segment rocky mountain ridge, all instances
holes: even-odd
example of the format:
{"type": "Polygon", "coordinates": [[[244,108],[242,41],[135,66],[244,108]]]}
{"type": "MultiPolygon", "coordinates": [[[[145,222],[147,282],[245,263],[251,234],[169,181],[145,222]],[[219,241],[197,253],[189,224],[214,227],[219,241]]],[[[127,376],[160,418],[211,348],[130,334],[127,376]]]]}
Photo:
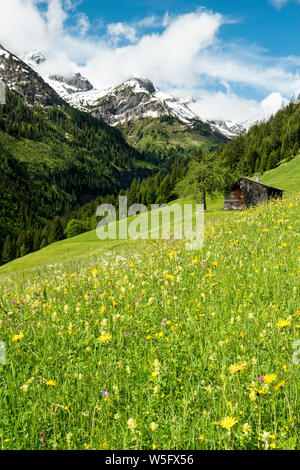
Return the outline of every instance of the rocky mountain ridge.
{"type": "Polygon", "coordinates": [[[0,78],[9,89],[15,91],[19,94],[26,104],[31,105],[38,105],[47,106],[60,105],[64,104],[64,100],[57,94],[55,90],[46,83],[41,76],[28,65],[19,58],[0,45],[0,78]]]}

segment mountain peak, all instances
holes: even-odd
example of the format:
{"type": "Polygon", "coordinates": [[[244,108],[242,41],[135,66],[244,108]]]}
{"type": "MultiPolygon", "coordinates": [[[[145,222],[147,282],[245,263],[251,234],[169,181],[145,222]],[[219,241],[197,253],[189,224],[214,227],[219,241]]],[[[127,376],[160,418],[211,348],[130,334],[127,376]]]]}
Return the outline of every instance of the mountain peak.
{"type": "Polygon", "coordinates": [[[0,51],[0,79],[2,79],[8,89],[12,90],[19,94],[28,105],[40,105],[45,106],[60,105],[64,104],[63,99],[43,80],[41,76],[28,65],[19,58],[1,46],[0,51]]]}
{"type": "Polygon", "coordinates": [[[135,88],[138,86],[142,89],[142,91],[146,90],[147,92],[151,94],[156,92],[157,90],[154,85],[152,81],[146,78],[147,77],[133,77],[124,82],[121,86],[127,85],[131,86],[135,88]]]}
{"type": "MultiPolygon", "coordinates": [[[[50,75],[49,80],[58,82],[65,85],[65,89],[67,93],[87,92],[88,91],[93,90],[93,85],[85,78],[81,74],[77,72],[78,73],[73,73],[66,75],[60,74],[50,75]]],[[[55,87],[53,83],[51,84],[55,87]]]]}
{"type": "Polygon", "coordinates": [[[24,59],[26,63],[39,65],[47,60],[45,56],[40,52],[38,51],[36,51],[25,55],[24,59]]]}

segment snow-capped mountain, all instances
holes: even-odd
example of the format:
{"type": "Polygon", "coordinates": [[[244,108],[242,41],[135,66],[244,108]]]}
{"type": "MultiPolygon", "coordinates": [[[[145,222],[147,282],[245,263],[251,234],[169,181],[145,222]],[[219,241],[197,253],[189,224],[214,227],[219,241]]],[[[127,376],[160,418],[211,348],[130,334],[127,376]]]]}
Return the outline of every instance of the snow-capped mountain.
{"type": "Polygon", "coordinates": [[[85,78],[79,73],[75,73],[68,75],[61,75],[55,74],[48,77],[47,81],[58,93],[67,97],[71,94],[85,92],[93,90],[93,85],[85,78]]]}
{"type": "Polygon", "coordinates": [[[44,105],[42,106],[61,105],[65,102],[63,100],[42,78],[42,77],[23,61],[0,45],[0,77],[8,88],[15,91],[23,98],[24,102],[30,105],[44,105]]]}
{"type": "MultiPolygon", "coordinates": [[[[78,73],[60,74],[54,74],[45,76],[44,79],[63,99],[70,94],[75,93],[85,92],[93,89],[93,85],[85,78],[81,74],[77,72],[78,73]]],[[[39,66],[45,63],[47,59],[40,51],[36,51],[30,53],[24,54],[23,59],[27,64],[38,72],[42,72],[41,71],[39,66]]]]}
{"type": "Polygon", "coordinates": [[[39,65],[45,62],[46,60],[46,58],[41,52],[37,51],[36,52],[32,52],[24,55],[23,58],[24,62],[31,66],[38,65],[39,65]]]}
{"type": "MultiPolygon", "coordinates": [[[[133,77],[115,87],[101,90],[95,89],[89,81],[78,72],[70,74],[57,74],[44,75],[44,79],[64,101],[77,108],[90,113],[112,126],[123,124],[127,121],[134,120],[144,117],[150,117],[157,118],[165,115],[175,117],[185,125],[190,126],[196,121],[200,121],[210,126],[212,132],[220,133],[228,138],[232,138],[248,130],[249,126],[245,123],[240,123],[233,121],[207,121],[189,107],[198,101],[191,97],[184,99],[178,99],[161,91],[148,79],[144,77],[133,77]]],[[[44,71],[41,67],[48,59],[40,52],[36,51],[24,55],[24,60],[37,71],[44,71]]]]}
{"type": "Polygon", "coordinates": [[[214,120],[210,122],[221,132],[225,135],[230,138],[233,138],[239,135],[242,135],[247,133],[250,128],[252,124],[249,121],[241,122],[236,121],[232,120],[214,120]]]}
{"type": "Polygon", "coordinates": [[[182,122],[186,124],[190,124],[192,120],[199,119],[197,115],[193,112],[179,100],[162,92],[154,86],[152,82],[145,78],[137,78],[136,77],[128,80],[116,87],[112,89],[99,92],[90,92],[85,95],[85,104],[83,100],[83,93],[73,97],[69,102],[76,106],[83,106],[88,111],[107,122],[109,124],[114,126],[133,119],[137,119],[143,117],[159,117],[165,115],[176,117],[182,122]],[[75,101],[79,98],[78,102],[75,101]]]}

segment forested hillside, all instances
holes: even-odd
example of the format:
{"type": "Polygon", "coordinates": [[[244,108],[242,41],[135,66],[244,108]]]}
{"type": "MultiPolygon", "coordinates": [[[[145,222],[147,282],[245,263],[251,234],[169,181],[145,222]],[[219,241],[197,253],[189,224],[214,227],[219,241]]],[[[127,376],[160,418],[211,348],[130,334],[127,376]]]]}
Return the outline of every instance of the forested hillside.
{"type": "Polygon", "coordinates": [[[0,189],[1,197],[0,220],[0,251],[5,240],[8,247],[3,262],[41,247],[49,242],[50,222],[57,216],[61,216],[99,196],[118,193],[120,189],[128,187],[134,177],[142,177],[151,174],[152,165],[144,160],[144,155],[131,148],[125,141],[118,130],[112,128],[89,115],[68,106],[56,107],[28,107],[15,92],[7,92],[7,104],[0,106],[0,189]]]}
{"type": "MultiPolygon", "coordinates": [[[[144,148],[144,153],[129,146],[118,130],[91,116],[66,105],[59,107],[28,107],[15,92],[8,92],[6,105],[0,107],[0,165],[1,177],[0,240],[1,262],[4,263],[61,239],[65,236],[64,231],[69,221],[75,218],[87,223],[81,230],[90,230],[95,223],[95,207],[104,200],[114,203],[116,196],[128,188],[127,194],[130,203],[140,202],[147,205],[154,203],[165,203],[176,198],[175,185],[185,176],[187,163],[196,153],[201,159],[202,150],[207,151],[200,142],[185,146],[184,136],[178,130],[182,144],[177,146],[175,141],[169,142],[165,135],[164,119],[158,129],[151,126],[151,119],[145,120],[145,127],[127,126],[127,138],[131,135],[137,148],[144,148]],[[151,145],[151,136],[153,132],[157,134],[155,144],[151,145]],[[161,135],[163,141],[157,146],[157,135],[161,135]],[[159,167],[161,171],[155,176],[151,176],[159,167]]],[[[228,184],[240,174],[251,175],[275,168],[281,161],[291,158],[298,153],[300,141],[300,105],[292,103],[265,123],[254,125],[246,136],[238,137],[211,153],[209,160],[216,162],[216,175],[225,172],[229,175],[228,184]]]]}
{"type": "Polygon", "coordinates": [[[284,159],[297,155],[300,144],[300,103],[292,103],[285,108],[281,110],[267,122],[254,125],[250,130],[246,136],[241,136],[236,138],[231,142],[219,149],[217,153],[222,156],[227,164],[238,173],[246,175],[250,175],[255,172],[262,173],[267,170],[274,168],[284,159]]]}

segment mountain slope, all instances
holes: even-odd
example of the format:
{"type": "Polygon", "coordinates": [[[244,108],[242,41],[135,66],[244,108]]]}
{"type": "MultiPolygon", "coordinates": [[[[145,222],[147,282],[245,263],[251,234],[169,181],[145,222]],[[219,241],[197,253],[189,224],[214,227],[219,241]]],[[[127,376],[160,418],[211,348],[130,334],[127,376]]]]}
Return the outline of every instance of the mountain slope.
{"type": "MultiPolygon", "coordinates": [[[[121,240],[101,241],[97,238],[95,230],[66,240],[53,244],[35,253],[30,254],[23,258],[18,259],[0,268],[0,275],[21,271],[27,269],[32,269],[44,265],[52,265],[56,263],[80,262],[83,259],[87,259],[93,256],[101,256],[109,250],[118,249],[116,250],[130,249],[130,246],[138,241],[125,241],[121,240]]],[[[300,191],[300,155],[294,159],[281,165],[277,168],[267,172],[262,176],[261,180],[266,183],[281,187],[289,192],[294,191],[300,191]]],[[[223,198],[219,198],[215,201],[208,199],[208,212],[206,216],[210,222],[218,218],[220,223],[223,218],[227,219],[235,214],[223,212],[223,198]]]]}
{"type": "MultiPolygon", "coordinates": [[[[0,108],[0,139],[1,145],[0,154],[1,162],[5,165],[2,169],[9,179],[13,177],[10,170],[5,173],[5,169],[16,168],[16,176],[21,178],[26,186],[41,186],[38,195],[38,200],[57,200],[57,205],[51,208],[51,215],[64,211],[64,206],[80,204],[100,194],[113,193],[126,179],[126,174],[134,173],[136,167],[146,168],[148,164],[143,165],[143,157],[126,143],[118,130],[111,128],[101,121],[87,114],[66,106],[60,109],[56,108],[27,107],[15,93],[8,92],[6,105],[0,108]]],[[[2,199],[6,197],[4,187],[1,193],[2,199]]],[[[15,198],[22,197],[15,191],[15,198]]]]}
{"type": "Polygon", "coordinates": [[[62,105],[64,104],[64,100],[43,80],[41,76],[24,62],[13,54],[5,49],[0,44],[0,77],[9,89],[17,92],[27,105],[41,105],[45,106],[62,105]]]}
{"type": "Polygon", "coordinates": [[[201,119],[179,100],[162,92],[154,86],[150,80],[143,78],[133,78],[101,96],[103,94],[96,91],[71,95],[65,98],[75,106],[81,107],[95,116],[114,126],[118,126],[128,142],[140,150],[161,152],[168,146],[177,146],[188,148],[201,145],[207,149],[215,147],[228,141],[228,138],[209,122],[201,119]]]}
{"type": "Polygon", "coordinates": [[[264,173],[261,178],[261,182],[278,187],[288,192],[293,191],[300,191],[300,154],[291,160],[283,163],[278,167],[268,171],[264,173]]]}
{"type": "Polygon", "coordinates": [[[157,153],[164,153],[173,152],[179,154],[182,149],[189,150],[200,146],[204,151],[208,151],[229,141],[224,135],[214,131],[209,124],[198,120],[191,121],[190,125],[186,125],[177,118],[170,116],[162,116],[159,118],[140,118],[136,120],[130,120],[121,125],[117,126],[120,130],[130,145],[142,151],[157,153]]]}
{"type": "Polygon", "coordinates": [[[246,121],[247,122],[241,122],[230,120],[217,120],[215,121],[211,121],[211,122],[218,130],[231,139],[239,135],[241,135],[246,134],[249,130],[251,126],[251,123],[246,121]]]}
{"type": "Polygon", "coordinates": [[[279,165],[282,161],[297,155],[300,147],[300,103],[291,103],[286,107],[279,111],[266,122],[253,125],[249,131],[245,136],[240,136],[217,150],[218,154],[222,154],[222,158],[227,165],[238,174],[246,174],[263,173],[274,168],[279,165]]]}
{"type": "MultiPolygon", "coordinates": [[[[174,117],[184,124],[190,126],[192,122],[196,120],[207,124],[214,133],[222,135],[230,139],[246,131],[249,127],[247,123],[240,124],[236,122],[224,121],[208,121],[202,118],[197,111],[192,110],[192,106],[198,101],[193,98],[181,100],[160,91],[149,79],[142,77],[134,77],[113,88],[101,90],[94,89],[92,84],[79,73],[64,74],[60,73],[49,74],[48,69],[44,77],[47,82],[63,99],[76,108],[89,112],[113,126],[125,124],[130,121],[148,117],[155,118],[165,116],[174,117]]],[[[45,56],[39,52],[24,55],[24,60],[35,69],[44,73],[43,65],[47,60],[45,56]]]]}
{"type": "MultiPolygon", "coordinates": [[[[164,152],[166,146],[174,146],[188,148],[200,145],[206,150],[212,149],[234,137],[234,130],[223,129],[222,125],[215,125],[201,118],[188,107],[185,102],[162,92],[147,78],[139,77],[132,78],[114,88],[102,90],[94,89],[92,84],[79,73],[64,74],[60,73],[49,74],[48,70],[44,77],[50,87],[54,89],[60,97],[74,107],[87,112],[113,126],[117,126],[130,144],[143,151],[164,152]],[[140,130],[144,127],[145,138],[140,139],[140,130]],[[162,119],[165,119],[162,127],[162,119]]],[[[47,60],[45,56],[37,51],[24,56],[24,60],[32,67],[44,73],[43,65],[47,60]]]]}
{"type": "Polygon", "coordinates": [[[38,233],[44,228],[43,243],[47,243],[48,233],[46,227],[56,215],[63,215],[97,197],[115,193],[131,184],[132,178],[147,176],[153,172],[153,165],[145,160],[145,156],[139,153],[128,145],[118,130],[110,127],[102,121],[69,106],[33,71],[27,66],[26,71],[20,69],[22,62],[2,48],[0,77],[4,79],[7,86],[7,96],[6,105],[0,105],[0,192],[1,196],[0,219],[0,255],[5,239],[10,236],[10,253],[7,259],[31,251],[39,247],[38,233]],[[25,74],[26,82],[19,82],[23,76],[25,74]],[[13,86],[17,79],[18,86],[13,86]]]}
{"type": "Polygon", "coordinates": [[[188,125],[190,120],[197,119],[196,115],[177,99],[163,93],[155,87],[150,80],[143,78],[134,78],[123,83],[119,86],[110,91],[97,101],[89,104],[89,111],[94,115],[101,118],[112,125],[121,124],[132,119],[137,119],[141,117],[159,117],[165,115],[176,117],[188,125]]]}

